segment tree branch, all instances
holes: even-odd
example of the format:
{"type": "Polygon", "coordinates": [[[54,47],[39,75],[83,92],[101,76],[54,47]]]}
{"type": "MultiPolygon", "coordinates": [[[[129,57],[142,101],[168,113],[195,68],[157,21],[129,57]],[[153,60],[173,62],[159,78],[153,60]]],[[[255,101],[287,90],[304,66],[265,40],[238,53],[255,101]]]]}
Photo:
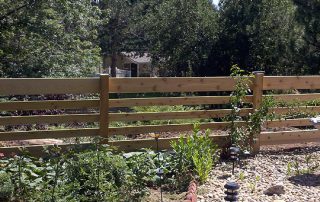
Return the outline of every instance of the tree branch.
{"type": "Polygon", "coordinates": [[[28,4],[25,4],[21,6],[10,11],[4,15],[0,17],[0,21],[4,20],[4,19],[18,11],[26,7],[27,7],[28,4]]]}

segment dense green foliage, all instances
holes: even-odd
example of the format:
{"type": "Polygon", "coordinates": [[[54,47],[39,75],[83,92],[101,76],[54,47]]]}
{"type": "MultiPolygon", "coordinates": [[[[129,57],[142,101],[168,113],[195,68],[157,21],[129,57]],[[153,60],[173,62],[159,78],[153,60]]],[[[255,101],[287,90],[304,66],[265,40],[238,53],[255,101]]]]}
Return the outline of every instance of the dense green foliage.
{"type": "Polygon", "coordinates": [[[95,144],[96,149],[84,151],[80,151],[73,149],[68,152],[62,152],[59,147],[54,147],[47,150],[48,154],[47,158],[34,158],[30,156],[25,152],[21,155],[6,159],[0,160],[0,176],[3,181],[0,190],[0,195],[3,199],[2,201],[12,200],[25,201],[136,201],[147,194],[146,181],[152,181],[152,177],[154,173],[151,166],[134,157],[126,158],[121,154],[115,154],[107,147],[102,146],[95,144]],[[148,165],[148,170],[144,169],[139,170],[142,174],[137,175],[136,167],[143,164],[148,165]],[[135,160],[134,167],[131,163],[135,160]]]}
{"type": "Polygon", "coordinates": [[[307,1],[299,0],[293,0],[297,6],[297,20],[304,28],[304,33],[303,38],[305,43],[302,49],[300,57],[302,57],[305,67],[310,74],[319,74],[320,68],[320,29],[320,0],[311,0],[307,1]]]}
{"type": "Polygon", "coordinates": [[[216,46],[213,50],[211,57],[213,67],[220,68],[220,73],[228,74],[228,67],[237,64],[242,68],[246,68],[250,71],[255,70],[264,70],[269,73],[279,74],[286,70],[288,74],[294,72],[294,59],[291,54],[294,54],[295,48],[299,48],[299,40],[298,35],[300,30],[297,30],[294,20],[294,6],[291,0],[262,0],[256,1],[246,0],[242,1],[232,0],[220,0],[219,34],[216,46]]]}
{"type": "Polygon", "coordinates": [[[56,146],[44,149],[47,155],[41,158],[37,158],[30,156],[27,150],[22,149],[20,155],[16,155],[11,158],[0,157],[0,197],[1,201],[108,201],[139,201],[148,194],[148,187],[155,187],[161,184],[167,189],[171,191],[185,191],[191,179],[199,179],[202,183],[206,180],[212,167],[216,162],[218,155],[217,147],[213,144],[207,133],[202,135],[197,126],[192,137],[187,138],[187,145],[182,137],[178,143],[172,143],[175,148],[175,152],[162,152],[156,153],[150,150],[143,150],[138,152],[126,153],[120,153],[114,150],[110,146],[100,144],[101,138],[95,138],[93,142],[89,147],[85,148],[75,144],[66,151],[62,151],[60,147],[56,146]],[[161,168],[164,174],[161,179],[156,171],[161,168]]]}
{"type": "Polygon", "coordinates": [[[91,74],[100,62],[99,52],[100,50],[98,45],[95,41],[97,36],[97,29],[99,22],[99,9],[91,5],[90,1],[85,0],[79,1],[67,1],[63,0],[53,1],[32,1],[26,0],[12,1],[2,0],[0,4],[0,77],[31,77],[54,76],[83,76],[91,74]]]}
{"type": "Polygon", "coordinates": [[[87,76],[93,73],[102,64],[101,55],[113,55],[111,72],[114,77],[116,55],[123,51],[134,51],[138,54],[148,52],[153,60],[153,66],[159,68],[159,75],[176,76],[189,76],[228,75],[230,66],[237,64],[243,69],[250,71],[255,70],[264,70],[269,74],[319,74],[320,53],[319,43],[320,21],[319,12],[320,4],[319,0],[304,1],[300,0],[263,0],[255,1],[221,0],[218,7],[209,0],[188,1],[180,0],[108,0],[92,1],[86,0],[76,1],[72,0],[44,1],[21,0],[15,1],[1,0],[0,5],[0,77],[33,77],[56,76],[87,76]]]}
{"type": "Polygon", "coordinates": [[[196,67],[205,62],[207,58],[214,41],[217,30],[217,11],[208,0],[189,1],[175,0],[170,1],[164,1],[156,7],[154,12],[150,13],[146,17],[145,22],[147,29],[148,39],[150,43],[150,52],[153,57],[157,58],[160,63],[162,58],[166,59],[162,63],[166,69],[162,71],[164,75],[179,76],[183,76],[189,67],[189,76],[191,76],[196,67]]]}

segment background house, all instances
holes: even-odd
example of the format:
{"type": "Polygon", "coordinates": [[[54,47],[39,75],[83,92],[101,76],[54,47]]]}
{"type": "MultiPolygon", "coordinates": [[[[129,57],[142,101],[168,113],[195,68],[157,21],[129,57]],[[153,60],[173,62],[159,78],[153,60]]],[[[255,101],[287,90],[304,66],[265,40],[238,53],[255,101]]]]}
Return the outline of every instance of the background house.
{"type": "MultiPolygon", "coordinates": [[[[155,76],[154,69],[151,64],[151,57],[147,54],[149,53],[139,54],[135,52],[121,52],[116,58],[116,67],[117,77],[151,77],[155,76]]],[[[109,73],[110,75],[111,69],[111,56],[109,55],[104,55],[103,58],[103,70],[99,72],[102,73],[109,73]]]]}

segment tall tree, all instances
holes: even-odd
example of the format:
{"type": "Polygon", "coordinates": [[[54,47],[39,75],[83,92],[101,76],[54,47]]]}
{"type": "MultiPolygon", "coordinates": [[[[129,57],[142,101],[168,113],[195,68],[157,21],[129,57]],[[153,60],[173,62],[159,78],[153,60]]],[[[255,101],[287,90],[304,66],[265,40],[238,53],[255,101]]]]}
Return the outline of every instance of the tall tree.
{"type": "Polygon", "coordinates": [[[169,0],[167,1],[163,1],[153,8],[152,11],[145,16],[144,23],[149,50],[152,57],[165,67],[163,75],[181,76],[183,71],[184,72],[188,71],[188,66],[192,72],[200,73],[197,69],[206,59],[215,39],[217,27],[217,11],[210,0],[189,1],[179,0],[169,0]]]}
{"type": "Polygon", "coordinates": [[[264,70],[268,73],[284,73],[284,70],[292,71],[290,67],[293,57],[292,53],[299,43],[299,31],[296,27],[294,16],[295,8],[291,0],[260,0],[256,1],[246,0],[241,1],[233,0],[221,0],[219,4],[220,11],[219,24],[220,28],[218,40],[214,47],[210,56],[209,65],[216,68],[211,70],[213,74],[229,74],[228,69],[233,64],[237,64],[244,68],[251,70],[264,70]]]}
{"type": "Polygon", "coordinates": [[[136,21],[136,19],[139,14],[136,12],[137,0],[104,0],[100,2],[100,8],[103,14],[102,17],[103,24],[100,30],[100,46],[104,55],[111,56],[111,76],[114,77],[116,76],[116,63],[117,55],[123,51],[131,51],[136,49],[136,40],[138,37],[136,31],[138,31],[134,28],[136,21]],[[107,21],[104,20],[106,17],[107,21]]]}
{"type": "Polygon", "coordinates": [[[305,45],[302,50],[300,55],[303,59],[303,63],[307,65],[308,73],[315,74],[320,74],[320,0],[310,0],[306,1],[302,0],[294,0],[294,2],[297,6],[297,20],[304,28],[304,33],[303,38],[305,42],[305,45]]]}
{"type": "Polygon", "coordinates": [[[100,63],[100,50],[97,41],[97,27],[99,23],[99,9],[87,0],[48,0],[44,1],[40,0],[19,0],[15,1],[7,0],[1,0],[0,5],[0,77],[32,77],[55,76],[79,76],[91,74],[100,63]]]}

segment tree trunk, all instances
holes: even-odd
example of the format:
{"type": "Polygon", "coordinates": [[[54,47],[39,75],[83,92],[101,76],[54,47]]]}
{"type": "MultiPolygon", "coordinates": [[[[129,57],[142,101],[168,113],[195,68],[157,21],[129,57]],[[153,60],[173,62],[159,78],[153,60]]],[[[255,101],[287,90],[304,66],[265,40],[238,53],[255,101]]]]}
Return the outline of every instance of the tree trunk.
{"type": "Polygon", "coordinates": [[[117,55],[114,51],[111,56],[111,77],[116,77],[116,64],[117,58],[116,57],[117,55]]]}

